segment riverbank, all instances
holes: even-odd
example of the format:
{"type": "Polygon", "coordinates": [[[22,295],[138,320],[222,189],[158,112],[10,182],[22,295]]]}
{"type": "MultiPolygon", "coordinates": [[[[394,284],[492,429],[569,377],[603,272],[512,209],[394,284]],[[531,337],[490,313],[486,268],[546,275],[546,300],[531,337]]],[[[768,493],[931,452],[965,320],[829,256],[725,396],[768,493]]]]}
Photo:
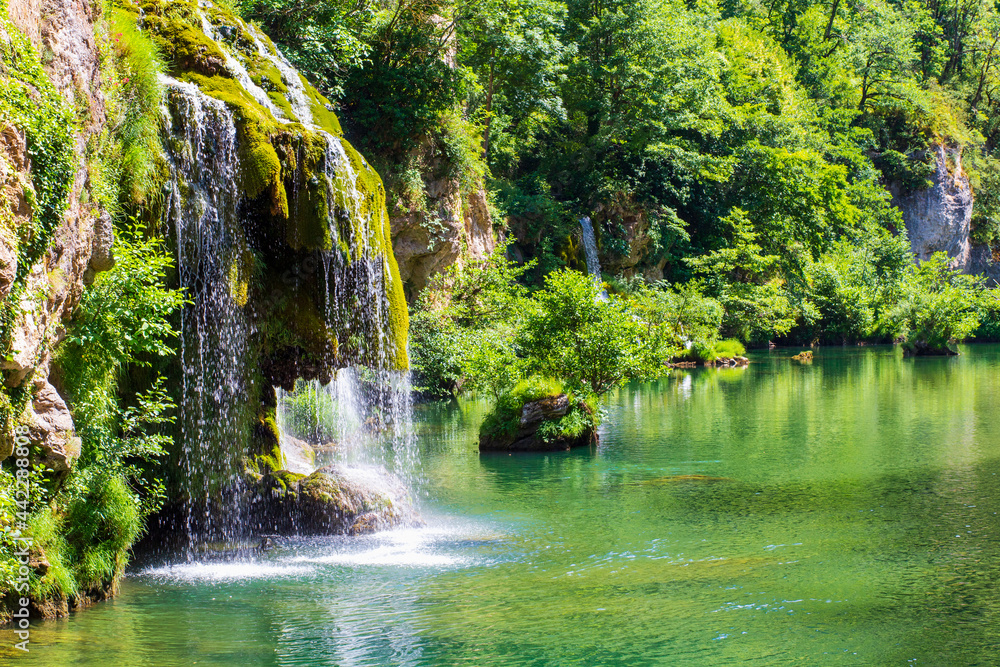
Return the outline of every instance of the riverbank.
{"type": "Polygon", "coordinates": [[[426,527],[357,538],[312,538],[286,543],[247,563],[147,563],[127,574],[120,597],[65,620],[36,624],[29,664],[113,664],[143,660],[159,665],[210,664],[448,664],[514,665],[537,659],[605,665],[648,661],[682,665],[723,665],[749,661],[824,664],[969,664],[998,659],[990,613],[1000,605],[993,582],[999,577],[1000,421],[995,416],[1000,345],[971,345],[955,358],[905,358],[892,347],[818,348],[810,366],[788,360],[794,349],[752,354],[749,368],[687,370],[658,383],[629,385],[608,397],[599,448],[540,454],[480,455],[475,434],[487,406],[476,402],[418,405],[416,419],[422,460],[417,477],[426,527]]]}

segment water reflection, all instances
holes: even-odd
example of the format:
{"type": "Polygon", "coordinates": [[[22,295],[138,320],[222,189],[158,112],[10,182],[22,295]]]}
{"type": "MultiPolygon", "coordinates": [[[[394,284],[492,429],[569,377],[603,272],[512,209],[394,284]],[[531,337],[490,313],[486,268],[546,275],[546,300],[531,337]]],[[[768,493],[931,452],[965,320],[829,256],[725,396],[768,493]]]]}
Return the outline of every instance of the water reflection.
{"type": "Polygon", "coordinates": [[[812,365],[793,364],[788,351],[757,356],[748,370],[694,370],[651,385],[627,386],[609,400],[599,447],[568,452],[515,456],[479,455],[475,435],[485,407],[476,402],[422,407],[418,410],[427,528],[353,539],[325,538],[287,544],[261,560],[254,571],[152,569],[127,580],[121,599],[61,622],[41,624],[32,636],[38,647],[24,664],[102,664],[380,665],[669,664],[673,665],[872,664],[1000,664],[1000,514],[1000,390],[996,381],[1000,347],[976,346],[957,359],[904,359],[890,348],[820,349],[812,365]]]}

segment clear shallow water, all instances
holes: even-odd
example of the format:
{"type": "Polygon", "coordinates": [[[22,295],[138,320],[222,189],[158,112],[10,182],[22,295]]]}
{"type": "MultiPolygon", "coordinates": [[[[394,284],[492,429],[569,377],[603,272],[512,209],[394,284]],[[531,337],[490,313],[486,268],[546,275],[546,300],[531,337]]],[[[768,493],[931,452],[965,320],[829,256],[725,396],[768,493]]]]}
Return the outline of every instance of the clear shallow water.
{"type": "Polygon", "coordinates": [[[474,440],[483,405],[419,407],[425,528],[354,538],[303,539],[270,552],[257,563],[212,563],[148,568],[125,579],[120,597],[67,619],[34,625],[30,655],[16,664],[61,665],[724,665],[736,664],[996,665],[1000,657],[1000,347],[981,345],[956,359],[904,359],[889,348],[822,349],[811,366],[788,361],[795,350],[757,356],[748,370],[694,370],[654,384],[629,387],[610,397],[599,448],[547,455],[479,456],[474,440]]]}

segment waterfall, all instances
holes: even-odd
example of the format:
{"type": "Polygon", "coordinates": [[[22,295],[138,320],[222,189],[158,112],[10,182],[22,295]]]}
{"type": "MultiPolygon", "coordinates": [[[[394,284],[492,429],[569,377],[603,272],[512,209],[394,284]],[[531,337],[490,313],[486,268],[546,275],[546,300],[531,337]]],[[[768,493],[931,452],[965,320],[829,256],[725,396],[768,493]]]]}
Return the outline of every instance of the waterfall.
{"type": "Polygon", "coordinates": [[[595,283],[601,291],[598,297],[600,301],[607,301],[608,297],[606,290],[602,289],[603,282],[595,235],[591,219],[587,216],[583,216],[580,220],[587,267],[588,273],[592,276],[595,283]]]}
{"type": "Polygon", "coordinates": [[[237,134],[234,117],[225,104],[203,94],[196,86],[167,78],[164,82],[166,90],[166,111],[172,139],[168,157],[171,174],[163,218],[176,237],[178,280],[190,301],[181,314],[181,378],[179,430],[181,466],[186,494],[184,529],[193,542],[206,535],[233,539],[233,517],[222,519],[209,510],[210,499],[224,489],[231,493],[237,491],[241,480],[238,457],[233,457],[231,449],[218,444],[244,441],[247,434],[238,432],[248,387],[244,364],[248,350],[248,322],[242,307],[245,295],[233,294],[231,272],[248,250],[239,225],[234,224],[237,215],[238,175],[237,134]]]}
{"type": "Polygon", "coordinates": [[[417,463],[413,445],[409,378],[407,374],[382,371],[362,367],[341,369],[332,381],[325,384],[317,380],[298,380],[293,391],[277,390],[277,422],[289,470],[306,474],[319,467],[336,463],[354,466],[383,468],[411,482],[417,463]]]}
{"type": "MultiPolygon", "coordinates": [[[[190,556],[194,545],[211,541],[240,542],[251,529],[244,501],[251,492],[247,464],[252,431],[264,423],[254,401],[261,395],[264,409],[275,369],[261,370],[266,361],[278,365],[285,390],[276,389],[275,419],[281,438],[279,464],[305,475],[320,466],[335,463],[384,468],[405,477],[417,465],[410,421],[409,374],[397,370],[399,348],[388,291],[393,277],[384,205],[373,205],[374,193],[382,190],[369,165],[340,138],[314,125],[302,79],[280,54],[269,48],[252,27],[247,26],[259,56],[270,61],[286,83],[292,117],[273,104],[222,42],[218,42],[233,78],[301,142],[290,173],[282,174],[289,202],[288,220],[255,209],[242,190],[240,122],[229,107],[192,84],[164,76],[164,140],[170,177],[165,192],[163,220],[176,242],[178,281],[189,301],[181,316],[178,485],[184,506],[180,527],[188,538],[190,556]],[[322,340],[322,353],[288,347],[303,358],[273,360],[261,349],[275,320],[287,327],[304,312],[299,304],[308,304],[308,330],[322,340]],[[298,220],[318,215],[330,242],[310,244],[296,237],[298,220]],[[262,270],[283,274],[272,286],[277,294],[257,294],[253,285],[262,270]],[[274,251],[280,259],[293,265],[267,265],[264,258],[274,251]],[[271,234],[265,248],[254,234],[271,234]],[[311,412],[312,424],[304,422],[303,411],[311,412]],[[305,140],[313,140],[306,156],[305,140]]],[[[212,24],[202,15],[202,30],[212,38],[212,24]]]]}

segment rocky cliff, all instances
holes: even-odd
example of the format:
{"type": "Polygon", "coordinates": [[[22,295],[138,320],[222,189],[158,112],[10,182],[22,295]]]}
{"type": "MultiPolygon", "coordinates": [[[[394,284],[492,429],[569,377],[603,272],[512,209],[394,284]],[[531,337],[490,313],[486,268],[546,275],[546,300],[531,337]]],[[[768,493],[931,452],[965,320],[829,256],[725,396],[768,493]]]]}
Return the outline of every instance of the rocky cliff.
{"type": "Polygon", "coordinates": [[[0,236],[0,295],[5,300],[2,327],[6,356],[1,364],[6,391],[0,460],[11,454],[13,421],[19,417],[30,424],[32,442],[40,447],[44,458],[59,471],[66,471],[79,453],[80,442],[73,434],[73,422],[65,402],[50,381],[51,352],[60,339],[85,285],[96,271],[110,267],[110,219],[95,203],[86,154],[88,145],[103,130],[104,112],[97,47],[94,35],[95,7],[87,2],[40,2],[32,0],[10,0],[6,8],[9,19],[0,21],[0,41],[4,54],[0,86],[5,89],[0,144],[0,177],[2,181],[3,232],[0,236]],[[45,52],[44,65],[37,54],[45,52]]]}
{"type": "Polygon", "coordinates": [[[933,147],[934,170],[928,187],[910,192],[901,192],[898,186],[892,188],[893,202],[902,212],[912,250],[919,260],[927,259],[936,252],[945,252],[951,258],[952,266],[966,273],[983,275],[995,280],[1000,279],[1000,264],[995,263],[989,246],[973,244],[971,238],[973,210],[975,200],[969,180],[962,168],[960,148],[951,149],[939,144],[933,147]]]}

